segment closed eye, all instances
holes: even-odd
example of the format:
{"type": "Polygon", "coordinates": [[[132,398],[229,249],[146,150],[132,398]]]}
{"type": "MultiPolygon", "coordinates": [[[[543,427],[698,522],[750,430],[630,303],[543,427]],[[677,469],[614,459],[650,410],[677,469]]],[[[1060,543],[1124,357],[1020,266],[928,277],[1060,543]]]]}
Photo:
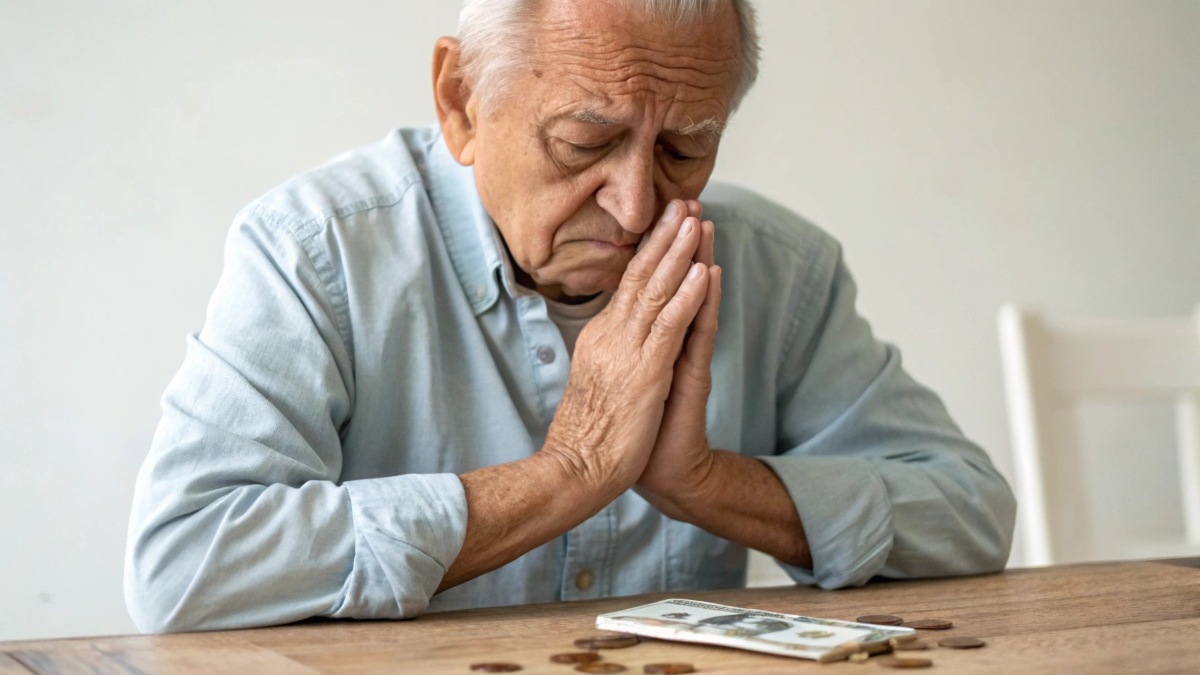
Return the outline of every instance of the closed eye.
{"type": "Polygon", "coordinates": [[[613,147],[615,141],[608,141],[597,143],[578,143],[552,137],[548,139],[548,146],[551,151],[552,156],[562,169],[571,171],[578,170],[599,160],[613,147]]]}
{"type": "Polygon", "coordinates": [[[571,147],[577,151],[584,152],[594,152],[606,149],[611,143],[591,144],[568,143],[571,147]]]}
{"type": "Polygon", "coordinates": [[[698,157],[686,154],[680,151],[676,148],[668,144],[660,143],[658,146],[658,150],[667,157],[672,160],[678,162],[684,162],[697,159],[698,157]]]}

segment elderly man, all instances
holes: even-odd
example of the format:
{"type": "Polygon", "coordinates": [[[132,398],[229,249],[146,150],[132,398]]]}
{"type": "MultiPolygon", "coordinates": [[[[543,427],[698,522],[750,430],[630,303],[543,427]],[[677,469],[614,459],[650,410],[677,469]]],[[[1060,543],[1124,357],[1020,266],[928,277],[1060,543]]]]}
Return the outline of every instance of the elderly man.
{"type": "Polygon", "coordinates": [[[935,396],[903,373],[896,350],[876,341],[854,308],[855,290],[835,241],[795,215],[749,192],[707,185],[723,129],[757,73],[753,11],[745,0],[467,0],[458,39],[441,38],[433,53],[437,128],[397,131],[380,143],[344,155],[273,190],[240,213],[229,236],[224,270],[201,331],[189,339],[185,363],[163,397],[164,415],[135,492],[125,588],[131,613],[144,631],[215,629],[289,622],[312,616],[402,619],[430,610],[743,585],[748,547],[771,554],[796,581],[831,588],[862,584],[873,578],[968,574],[1003,568],[1015,511],[1010,491],[983,452],[962,437],[935,396]]]}

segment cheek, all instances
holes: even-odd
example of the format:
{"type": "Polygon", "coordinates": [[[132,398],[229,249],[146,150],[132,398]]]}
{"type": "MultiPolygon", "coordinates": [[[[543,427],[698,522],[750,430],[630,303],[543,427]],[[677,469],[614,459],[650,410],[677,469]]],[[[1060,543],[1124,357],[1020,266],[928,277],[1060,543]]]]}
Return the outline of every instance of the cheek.
{"type": "Polygon", "coordinates": [[[700,194],[706,185],[715,167],[715,155],[697,166],[679,167],[673,171],[669,169],[664,171],[671,183],[676,187],[683,198],[690,199],[698,199],[700,194]]]}
{"type": "Polygon", "coordinates": [[[597,179],[592,172],[564,175],[543,146],[527,137],[481,133],[474,167],[476,185],[485,208],[496,223],[514,259],[522,268],[531,273],[555,261],[556,253],[555,243],[569,240],[573,231],[591,231],[601,229],[591,220],[603,216],[599,212],[591,213],[588,206],[596,188],[597,179]]]}
{"type": "Polygon", "coordinates": [[[579,189],[572,181],[546,177],[539,181],[531,181],[512,187],[516,191],[512,199],[517,208],[509,215],[511,219],[507,224],[513,233],[505,233],[511,247],[520,246],[521,254],[513,249],[513,253],[524,266],[540,267],[552,262],[559,253],[559,247],[581,232],[597,230],[595,226],[588,226],[590,220],[587,206],[591,195],[588,191],[579,189]]]}
{"type": "Polygon", "coordinates": [[[557,222],[544,219],[536,210],[531,210],[522,220],[513,236],[519,243],[510,245],[513,255],[526,271],[532,271],[544,265],[554,256],[554,236],[559,227],[557,222]]]}

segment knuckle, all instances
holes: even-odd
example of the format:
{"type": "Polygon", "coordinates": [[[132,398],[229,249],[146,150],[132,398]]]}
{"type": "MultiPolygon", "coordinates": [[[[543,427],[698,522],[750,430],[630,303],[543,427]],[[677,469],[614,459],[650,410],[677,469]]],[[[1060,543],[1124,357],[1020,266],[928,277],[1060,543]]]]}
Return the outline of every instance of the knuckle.
{"type": "Polygon", "coordinates": [[[636,256],[630,260],[624,274],[624,278],[636,280],[643,280],[648,277],[652,270],[646,261],[644,257],[636,256]]]}
{"type": "Polygon", "coordinates": [[[669,344],[675,337],[675,331],[669,320],[660,320],[651,325],[649,341],[656,345],[669,344]]]}
{"type": "Polygon", "coordinates": [[[662,308],[666,304],[669,299],[661,284],[651,283],[641,289],[638,293],[638,298],[639,302],[642,306],[656,311],[662,308]]]}
{"type": "Polygon", "coordinates": [[[661,312],[650,327],[650,338],[661,342],[665,341],[682,342],[687,325],[681,325],[681,319],[676,311],[670,311],[674,308],[668,307],[666,311],[661,312]]]}

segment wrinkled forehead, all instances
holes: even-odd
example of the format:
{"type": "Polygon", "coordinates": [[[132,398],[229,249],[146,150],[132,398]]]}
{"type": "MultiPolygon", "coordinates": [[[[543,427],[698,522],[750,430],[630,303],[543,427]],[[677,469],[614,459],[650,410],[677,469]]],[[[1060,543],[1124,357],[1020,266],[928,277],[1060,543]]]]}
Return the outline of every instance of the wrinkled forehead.
{"type": "Polygon", "coordinates": [[[710,18],[679,24],[666,17],[653,15],[618,1],[577,2],[570,0],[551,0],[543,4],[532,25],[528,57],[535,76],[569,82],[599,100],[611,100],[642,95],[682,103],[709,104],[724,111],[733,93],[739,71],[739,40],[737,19],[731,5],[710,18]]]}

